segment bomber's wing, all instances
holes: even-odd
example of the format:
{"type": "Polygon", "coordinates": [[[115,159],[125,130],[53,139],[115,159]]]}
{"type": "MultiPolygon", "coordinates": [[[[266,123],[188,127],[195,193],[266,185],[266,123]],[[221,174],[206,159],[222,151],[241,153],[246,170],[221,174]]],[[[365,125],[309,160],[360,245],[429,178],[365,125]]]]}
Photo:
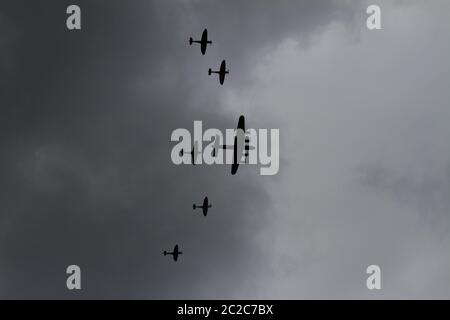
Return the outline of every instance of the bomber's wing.
{"type": "Polygon", "coordinates": [[[235,175],[238,169],[239,165],[239,163],[234,163],[232,164],[231,173],[233,175],[235,175]]]}
{"type": "Polygon", "coordinates": [[[238,123],[237,129],[241,129],[245,134],[245,118],[242,114],[239,118],[238,123]]]}

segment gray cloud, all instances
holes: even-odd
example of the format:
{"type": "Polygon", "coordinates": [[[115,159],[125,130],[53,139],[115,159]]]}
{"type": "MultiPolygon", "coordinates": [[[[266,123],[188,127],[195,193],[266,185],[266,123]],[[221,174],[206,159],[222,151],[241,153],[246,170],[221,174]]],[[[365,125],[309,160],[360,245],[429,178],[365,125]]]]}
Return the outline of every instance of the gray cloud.
{"type": "MultiPolygon", "coordinates": [[[[220,87],[206,76],[206,69],[219,61],[219,53],[227,55],[237,79],[227,81],[239,83],[239,70],[245,74],[247,58],[266,44],[276,41],[301,17],[317,16],[326,19],[336,8],[330,1],[319,5],[298,4],[298,15],[291,16],[290,22],[276,30],[266,23],[268,3],[254,3],[243,8],[236,4],[209,4],[136,1],[132,3],[112,2],[81,2],[83,31],[69,33],[65,28],[65,9],[69,2],[34,3],[15,1],[0,6],[2,29],[1,124],[2,129],[1,192],[0,264],[1,296],[5,298],[221,298],[245,296],[240,287],[258,289],[259,274],[264,273],[265,257],[255,240],[263,231],[271,205],[267,192],[250,169],[236,177],[229,176],[229,167],[176,167],[170,163],[170,133],[174,128],[192,126],[193,120],[202,120],[212,127],[234,127],[239,114],[222,108],[220,87]],[[209,60],[203,60],[198,51],[186,45],[188,36],[199,34],[204,26],[210,28],[214,41],[209,60]],[[79,295],[65,290],[65,267],[70,264],[78,264],[82,267],[83,289],[79,295]],[[191,204],[202,199],[207,194],[215,206],[207,220],[192,211],[191,204]],[[179,242],[185,254],[179,263],[175,264],[161,256],[163,250],[171,247],[179,242]],[[231,18],[242,22],[241,27],[233,23],[231,31],[226,27],[231,18]],[[216,7],[224,7],[226,15],[216,7]],[[245,35],[239,28],[248,30],[245,35]]],[[[280,15],[291,12],[291,4],[286,3],[274,7],[280,15]]]]}
{"type": "Polygon", "coordinates": [[[267,289],[259,297],[308,298],[444,298],[449,296],[447,283],[449,260],[448,249],[447,170],[450,156],[448,148],[448,90],[443,89],[450,80],[450,71],[445,57],[450,51],[445,39],[449,31],[445,18],[450,9],[445,2],[412,2],[407,4],[382,1],[383,31],[374,32],[366,31],[364,3],[351,20],[342,23],[339,19],[324,27],[321,33],[312,34],[306,45],[302,38],[286,38],[275,48],[264,51],[252,71],[251,84],[242,91],[230,94],[227,103],[247,105],[249,111],[282,127],[282,155],[285,161],[279,176],[273,180],[263,182],[271,197],[274,208],[260,246],[268,251],[270,271],[262,276],[267,289]],[[372,292],[365,287],[366,266],[377,263],[382,269],[382,291],[372,292]]]}

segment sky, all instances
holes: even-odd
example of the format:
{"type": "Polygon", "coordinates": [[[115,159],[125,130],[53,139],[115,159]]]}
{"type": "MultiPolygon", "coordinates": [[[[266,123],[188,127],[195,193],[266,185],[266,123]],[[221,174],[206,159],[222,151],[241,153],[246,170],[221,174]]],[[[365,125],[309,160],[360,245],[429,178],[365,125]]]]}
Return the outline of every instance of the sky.
{"type": "Polygon", "coordinates": [[[70,31],[66,28],[66,8],[74,2],[50,0],[36,2],[4,0],[0,6],[0,299],[33,299],[379,299],[450,298],[450,187],[449,110],[450,2],[441,0],[373,1],[322,0],[314,1],[77,1],[82,13],[82,30],[70,31]],[[261,176],[256,166],[241,166],[233,177],[228,166],[175,166],[171,160],[171,132],[179,127],[193,130],[193,121],[202,120],[204,128],[234,128],[240,115],[245,115],[247,127],[280,129],[280,171],[275,176],[261,176]],[[82,291],[66,289],[66,267],[73,264],[81,266],[82,291]],[[382,30],[366,29],[366,6],[377,3],[381,8],[382,30]],[[375,264],[381,268],[381,290],[366,289],[366,267],[375,264]],[[205,27],[213,43],[202,57],[198,46],[188,46],[189,37],[199,38],[205,27]],[[222,87],[206,70],[217,67],[224,58],[230,71],[222,87]],[[192,203],[200,203],[206,195],[214,205],[206,218],[192,208],[192,203]],[[176,263],[161,253],[178,244],[184,253],[176,263]]]}

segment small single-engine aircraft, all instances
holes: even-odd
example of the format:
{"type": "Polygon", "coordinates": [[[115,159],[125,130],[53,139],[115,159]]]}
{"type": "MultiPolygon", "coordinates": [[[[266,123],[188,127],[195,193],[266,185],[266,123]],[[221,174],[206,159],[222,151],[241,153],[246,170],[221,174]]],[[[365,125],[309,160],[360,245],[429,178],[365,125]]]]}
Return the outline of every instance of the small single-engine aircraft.
{"type": "Polygon", "coordinates": [[[208,197],[205,197],[203,201],[203,205],[199,205],[193,204],[193,210],[200,208],[201,208],[204,216],[206,217],[208,212],[208,209],[212,207],[212,203],[211,205],[208,201],[208,197]]]}
{"type": "Polygon", "coordinates": [[[164,256],[168,255],[172,255],[173,256],[173,260],[176,261],[177,261],[178,257],[178,255],[181,255],[182,253],[183,252],[179,251],[178,245],[175,245],[173,252],[171,252],[163,251],[164,256]]]}
{"type": "Polygon", "coordinates": [[[184,153],[191,154],[191,162],[194,166],[196,163],[197,156],[199,152],[198,151],[198,143],[196,140],[192,149],[190,152],[186,152],[182,149],[180,152],[180,156],[183,157],[184,153]]]}
{"type": "Polygon", "coordinates": [[[214,157],[217,154],[216,149],[220,148],[225,149],[233,149],[233,161],[231,171],[232,175],[236,174],[243,153],[245,156],[245,161],[247,162],[249,154],[249,150],[253,150],[255,148],[249,145],[250,141],[248,137],[245,137],[246,132],[245,131],[245,117],[241,115],[238,121],[238,124],[236,134],[233,145],[219,145],[219,140],[217,135],[215,138],[215,145],[213,149],[212,154],[214,157]]]}
{"type": "Polygon", "coordinates": [[[229,70],[226,70],[226,62],[227,61],[223,60],[220,66],[220,67],[219,71],[213,71],[210,67],[207,74],[210,75],[213,73],[219,74],[219,81],[221,85],[223,85],[226,73],[227,74],[229,74],[229,70]]]}
{"type": "Polygon", "coordinates": [[[207,44],[213,44],[211,43],[213,42],[208,40],[208,36],[207,29],[204,29],[202,36],[200,41],[196,40],[193,40],[192,36],[191,38],[190,36],[189,43],[191,45],[194,43],[199,43],[200,45],[202,55],[205,55],[207,46],[207,44]]]}

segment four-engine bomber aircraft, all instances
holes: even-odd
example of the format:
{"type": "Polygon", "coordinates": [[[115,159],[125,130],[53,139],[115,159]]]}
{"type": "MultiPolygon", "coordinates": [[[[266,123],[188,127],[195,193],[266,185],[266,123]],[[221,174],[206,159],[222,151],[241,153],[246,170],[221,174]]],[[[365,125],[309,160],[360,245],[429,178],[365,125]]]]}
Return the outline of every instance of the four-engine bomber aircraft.
{"type": "Polygon", "coordinates": [[[213,42],[208,40],[208,36],[207,29],[204,29],[202,36],[200,41],[196,40],[193,40],[192,36],[191,38],[190,36],[189,43],[191,45],[194,43],[199,43],[200,45],[202,55],[205,55],[207,46],[207,44],[213,44],[211,43],[213,42]]]}
{"type": "Polygon", "coordinates": [[[175,245],[173,252],[171,252],[163,251],[164,256],[168,255],[172,255],[173,256],[173,260],[176,261],[177,261],[179,255],[183,254],[181,253],[183,252],[179,251],[178,245],[175,245]]]}
{"type": "Polygon", "coordinates": [[[206,218],[208,211],[208,209],[212,207],[212,204],[209,203],[208,198],[209,197],[205,197],[203,203],[203,205],[199,205],[193,204],[193,210],[198,209],[202,209],[203,214],[206,218]]]}
{"type": "Polygon", "coordinates": [[[213,71],[210,67],[208,71],[208,75],[210,75],[213,73],[219,74],[219,81],[222,86],[223,84],[225,79],[225,75],[228,74],[229,74],[229,70],[226,70],[226,62],[227,61],[223,60],[220,66],[220,67],[219,71],[213,71]]]}
{"type": "Polygon", "coordinates": [[[241,161],[242,155],[244,155],[246,161],[248,160],[249,150],[253,150],[255,147],[249,146],[249,142],[250,142],[249,138],[244,135],[246,135],[245,128],[245,118],[242,114],[238,120],[238,124],[236,134],[233,145],[218,145],[219,141],[218,137],[216,137],[215,142],[217,143],[213,149],[213,156],[217,155],[216,149],[220,148],[223,149],[233,149],[233,161],[231,170],[231,174],[235,175],[238,169],[239,165],[241,161]]]}

